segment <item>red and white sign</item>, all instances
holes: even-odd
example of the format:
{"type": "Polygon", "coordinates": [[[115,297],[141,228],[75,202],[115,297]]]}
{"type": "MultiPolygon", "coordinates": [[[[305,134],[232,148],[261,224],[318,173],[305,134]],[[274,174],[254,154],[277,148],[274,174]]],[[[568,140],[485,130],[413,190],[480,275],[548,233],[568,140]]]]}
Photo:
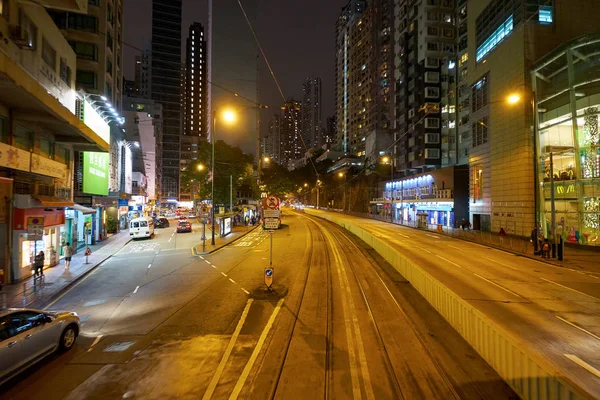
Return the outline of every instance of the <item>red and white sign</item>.
{"type": "Polygon", "coordinates": [[[272,209],[274,210],[279,209],[280,204],[280,200],[276,196],[270,195],[267,199],[266,204],[267,208],[272,209]]]}

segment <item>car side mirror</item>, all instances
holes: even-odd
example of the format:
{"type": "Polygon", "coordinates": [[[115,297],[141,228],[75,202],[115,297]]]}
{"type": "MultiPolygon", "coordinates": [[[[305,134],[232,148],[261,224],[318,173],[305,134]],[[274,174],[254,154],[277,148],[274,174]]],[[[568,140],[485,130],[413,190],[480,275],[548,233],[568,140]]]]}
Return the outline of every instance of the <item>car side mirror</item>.
{"type": "Polygon", "coordinates": [[[44,324],[45,323],[50,323],[54,320],[53,319],[51,316],[47,315],[45,315],[42,320],[44,324]]]}

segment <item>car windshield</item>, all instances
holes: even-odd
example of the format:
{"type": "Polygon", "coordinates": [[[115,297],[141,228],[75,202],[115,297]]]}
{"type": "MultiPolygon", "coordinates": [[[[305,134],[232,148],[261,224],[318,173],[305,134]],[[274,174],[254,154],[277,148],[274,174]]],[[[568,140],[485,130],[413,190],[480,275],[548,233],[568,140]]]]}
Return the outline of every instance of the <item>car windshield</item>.
{"type": "Polygon", "coordinates": [[[139,228],[139,222],[132,222],[130,226],[132,228],[139,228]]]}

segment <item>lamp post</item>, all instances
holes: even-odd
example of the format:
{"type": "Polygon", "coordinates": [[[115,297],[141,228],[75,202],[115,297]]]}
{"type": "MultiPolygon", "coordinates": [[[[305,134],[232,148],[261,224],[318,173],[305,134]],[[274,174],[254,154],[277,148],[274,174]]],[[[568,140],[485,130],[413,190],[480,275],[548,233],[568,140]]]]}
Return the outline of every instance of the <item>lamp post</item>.
{"type": "Polygon", "coordinates": [[[343,202],[343,211],[346,211],[346,189],[347,175],[343,172],[339,172],[338,175],[338,177],[342,178],[343,176],[344,180],[344,185],[343,202]]]}
{"type": "Polygon", "coordinates": [[[390,165],[390,179],[391,177],[390,186],[391,201],[390,206],[390,214],[391,222],[393,222],[393,217],[394,195],[393,182],[394,177],[393,160],[394,159],[390,156],[385,156],[381,159],[383,163],[389,163],[390,165]]]}
{"type": "MultiPolygon", "coordinates": [[[[212,228],[211,235],[211,245],[215,246],[215,215],[216,207],[214,193],[215,169],[215,149],[216,135],[217,117],[219,109],[217,106],[213,112],[213,127],[211,140],[212,144],[211,155],[211,171],[212,175],[211,184],[211,197],[212,207],[211,224],[212,228]]],[[[223,118],[226,122],[233,123],[235,120],[235,114],[232,110],[228,110],[223,113],[223,118]]]]}

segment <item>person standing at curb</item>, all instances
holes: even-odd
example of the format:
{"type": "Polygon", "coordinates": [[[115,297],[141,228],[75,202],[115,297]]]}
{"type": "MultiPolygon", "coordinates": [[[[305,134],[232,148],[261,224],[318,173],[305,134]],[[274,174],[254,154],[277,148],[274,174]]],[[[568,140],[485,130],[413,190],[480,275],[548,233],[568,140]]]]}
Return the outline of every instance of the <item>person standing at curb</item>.
{"type": "Polygon", "coordinates": [[[63,248],[65,259],[65,270],[67,270],[69,269],[73,253],[73,249],[70,244],[70,242],[67,242],[65,247],[63,248]]]}
{"type": "Polygon", "coordinates": [[[44,276],[43,269],[44,264],[45,260],[45,256],[43,251],[41,251],[35,256],[34,263],[34,276],[38,276],[39,275],[44,276]]]}

